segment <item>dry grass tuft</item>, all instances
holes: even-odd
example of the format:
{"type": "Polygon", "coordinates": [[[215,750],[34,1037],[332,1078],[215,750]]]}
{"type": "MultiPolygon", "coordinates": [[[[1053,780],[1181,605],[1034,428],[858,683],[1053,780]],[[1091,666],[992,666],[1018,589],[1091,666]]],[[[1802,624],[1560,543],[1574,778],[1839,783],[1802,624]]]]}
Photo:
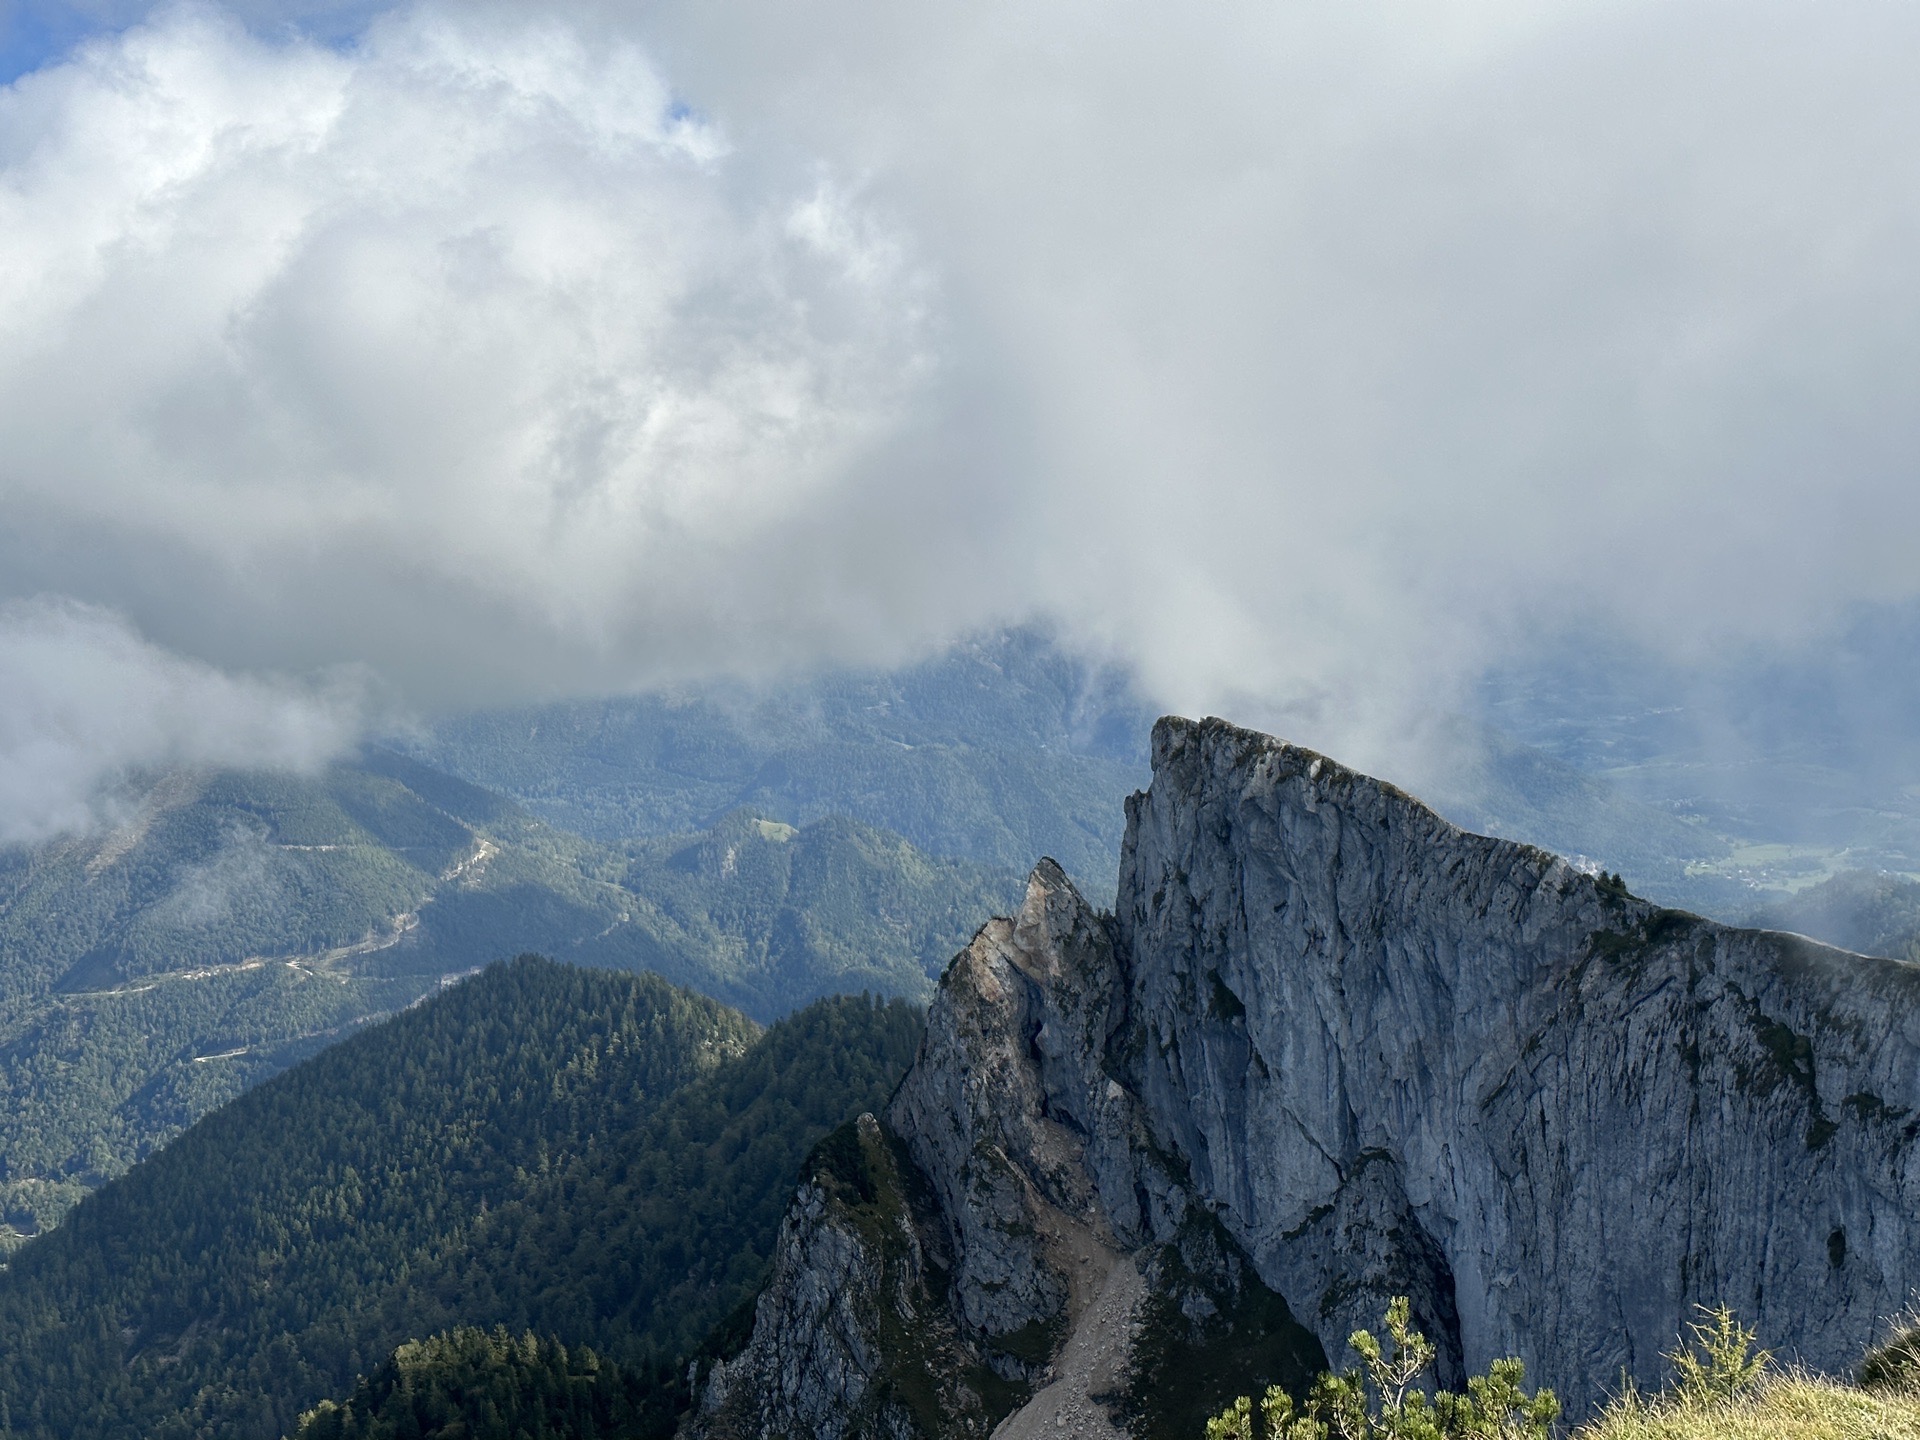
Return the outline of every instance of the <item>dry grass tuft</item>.
{"type": "Polygon", "coordinates": [[[1630,1396],[1578,1431],[1575,1440],[1920,1440],[1920,1395],[1870,1392],[1821,1377],[1787,1371],[1767,1378],[1739,1397],[1695,1407],[1630,1396]]]}

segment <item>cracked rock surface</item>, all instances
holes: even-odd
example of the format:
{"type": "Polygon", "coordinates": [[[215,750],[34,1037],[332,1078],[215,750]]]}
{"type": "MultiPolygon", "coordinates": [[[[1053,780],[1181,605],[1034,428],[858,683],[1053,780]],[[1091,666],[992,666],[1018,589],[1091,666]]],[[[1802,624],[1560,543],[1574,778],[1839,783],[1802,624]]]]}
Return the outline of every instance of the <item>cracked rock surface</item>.
{"type": "Polygon", "coordinates": [[[1389,1295],[1408,1294],[1449,1378],[1514,1353],[1579,1416],[1624,1372],[1649,1385],[1695,1304],[1730,1304],[1782,1358],[1843,1372],[1920,1283],[1920,970],[1773,933],[1738,930],[1651,906],[1534,848],[1461,832],[1403,793],[1301,748],[1222,723],[1165,719],[1155,728],[1153,787],[1131,800],[1115,915],[1096,915],[1050,861],[1036,868],[1020,915],[986,925],[943,978],[920,1056],[875,1133],[894,1149],[917,1202],[900,1201],[892,1231],[850,1223],[827,1189],[799,1195],[746,1353],[714,1373],[701,1414],[733,1406],[741,1434],[1104,1436],[1139,1420],[1124,1402],[1155,1280],[1187,1269],[1167,1257],[1212,1255],[1230,1290],[1180,1299],[1189,1361],[1237,1286],[1272,1287],[1337,1361],[1351,1329],[1377,1326],[1389,1295]],[[943,1400],[875,1409],[876,1388],[903,1395],[898,1359],[911,1347],[943,1400]],[[786,1409],[739,1410],[747,1373],[786,1409]],[[811,1410],[781,1397],[827,1396],[811,1410]]]}
{"type": "Polygon", "coordinates": [[[1784,1357],[1845,1372],[1920,1280],[1920,970],[1774,933],[1737,930],[1647,904],[1530,847],[1463,833],[1405,794],[1300,748],[1218,722],[1163,721],[1155,730],[1153,789],[1131,801],[1116,927],[1144,1045],[1130,1076],[1158,1136],[1190,1164],[1194,1189],[1333,1353],[1354,1326],[1377,1323],[1387,1294],[1409,1292],[1457,1367],[1516,1353],[1579,1414],[1625,1371],[1649,1385],[1695,1304],[1730,1304],[1784,1357]]]}

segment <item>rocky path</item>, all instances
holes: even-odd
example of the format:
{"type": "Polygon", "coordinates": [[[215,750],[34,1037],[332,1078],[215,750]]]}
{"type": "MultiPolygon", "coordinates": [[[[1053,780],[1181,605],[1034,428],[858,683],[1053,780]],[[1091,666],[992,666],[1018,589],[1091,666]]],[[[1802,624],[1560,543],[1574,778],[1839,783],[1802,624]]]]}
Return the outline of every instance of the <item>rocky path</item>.
{"type": "Polygon", "coordinates": [[[997,1426],[991,1440],[1056,1440],[1069,1436],[1079,1440],[1128,1440],[1126,1432],[1113,1423],[1104,1404],[1094,1398],[1116,1395],[1123,1387],[1134,1319],[1146,1293],[1145,1282],[1132,1258],[1101,1247],[1093,1260],[1105,1260],[1105,1272],[1053,1368],[1053,1378],[1023,1407],[997,1426]]]}

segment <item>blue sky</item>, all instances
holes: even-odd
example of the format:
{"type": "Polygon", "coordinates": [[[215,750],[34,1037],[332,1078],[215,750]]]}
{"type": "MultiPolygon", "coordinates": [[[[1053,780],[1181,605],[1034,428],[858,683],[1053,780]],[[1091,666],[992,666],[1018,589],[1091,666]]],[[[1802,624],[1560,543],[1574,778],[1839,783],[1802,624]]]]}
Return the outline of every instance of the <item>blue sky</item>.
{"type": "MultiPolygon", "coordinates": [[[[58,0],[0,0],[0,83],[7,83],[59,59],[91,35],[118,30],[134,23],[156,7],[141,0],[94,0],[81,4],[62,3],[58,0]]],[[[305,4],[278,4],[271,0],[244,0],[226,8],[246,18],[254,29],[262,33],[293,31],[335,44],[346,43],[362,29],[370,16],[390,7],[382,0],[314,0],[305,4]]]]}
{"type": "Polygon", "coordinates": [[[4,32],[0,34],[0,80],[9,82],[68,52],[78,40],[99,28],[99,20],[78,13],[70,6],[40,3],[35,0],[10,0],[4,11],[4,32]]]}

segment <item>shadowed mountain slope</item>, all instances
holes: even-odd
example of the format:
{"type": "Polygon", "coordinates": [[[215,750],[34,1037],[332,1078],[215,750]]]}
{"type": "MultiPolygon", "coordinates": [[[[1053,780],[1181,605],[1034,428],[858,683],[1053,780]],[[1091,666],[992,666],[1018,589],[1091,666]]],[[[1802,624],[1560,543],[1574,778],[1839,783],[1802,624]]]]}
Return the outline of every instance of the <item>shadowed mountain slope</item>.
{"type": "Polygon", "coordinates": [[[893,671],[845,671],[761,689],[716,684],[670,694],[557,704],[448,718],[424,736],[398,741],[426,761],[510,796],[557,825],[606,841],[699,828],[740,807],[795,825],[839,813],[901,834],[923,851],[1023,872],[1038,853],[1053,853],[1096,895],[1111,887],[1123,824],[1118,802],[1147,778],[1142,740],[1150,720],[1121,673],[1073,658],[1030,630],[969,642],[924,662],[893,671]]]}
{"type": "Polygon", "coordinates": [[[762,1033],[739,1014],[653,977],[589,971],[526,958],[495,967],[255,1088],[80,1205],[58,1230],[25,1246],[0,1281],[0,1405],[15,1437],[280,1437],[319,1398],[344,1395],[401,1341],[459,1325],[527,1328],[597,1348],[656,1382],[656,1404],[669,1404],[677,1359],[756,1285],[799,1159],[818,1136],[853,1111],[881,1103],[909,1059],[921,1022],[910,1006],[854,998],[823,1001],[762,1033]]]}

